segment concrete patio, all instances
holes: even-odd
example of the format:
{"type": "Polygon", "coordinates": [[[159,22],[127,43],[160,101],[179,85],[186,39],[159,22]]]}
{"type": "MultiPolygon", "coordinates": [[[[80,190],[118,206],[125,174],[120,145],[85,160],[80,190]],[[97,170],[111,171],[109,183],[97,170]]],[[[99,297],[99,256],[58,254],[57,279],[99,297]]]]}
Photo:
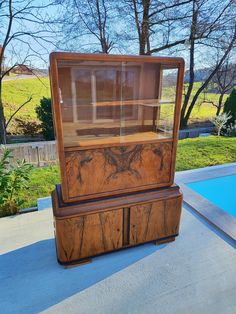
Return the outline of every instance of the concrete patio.
{"type": "Polygon", "coordinates": [[[36,212],[0,219],[0,313],[67,313],[169,313],[208,313],[236,313],[236,257],[235,244],[222,235],[185,205],[182,217],[180,234],[176,241],[166,245],[156,246],[152,244],[148,244],[94,258],[92,263],[78,267],[66,269],[57,264],[54,245],[53,232],[52,213],[50,208],[36,212]]]}

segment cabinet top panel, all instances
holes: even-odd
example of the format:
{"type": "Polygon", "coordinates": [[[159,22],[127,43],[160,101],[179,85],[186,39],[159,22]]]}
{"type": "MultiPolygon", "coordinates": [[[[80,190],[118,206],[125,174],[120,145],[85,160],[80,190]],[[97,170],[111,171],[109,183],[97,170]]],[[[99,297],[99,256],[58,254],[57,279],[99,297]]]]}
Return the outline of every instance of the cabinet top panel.
{"type": "Polygon", "coordinates": [[[164,57],[158,56],[128,55],[124,55],[102,54],[104,53],[98,54],[89,54],[79,53],[59,52],[52,52],[50,55],[50,63],[61,60],[61,61],[65,61],[73,63],[75,61],[90,61],[88,60],[97,61],[103,61],[107,62],[112,61],[118,61],[123,62],[121,61],[132,62],[143,62],[160,63],[169,67],[174,66],[174,67],[179,65],[184,66],[184,59],[179,57],[164,57]]]}

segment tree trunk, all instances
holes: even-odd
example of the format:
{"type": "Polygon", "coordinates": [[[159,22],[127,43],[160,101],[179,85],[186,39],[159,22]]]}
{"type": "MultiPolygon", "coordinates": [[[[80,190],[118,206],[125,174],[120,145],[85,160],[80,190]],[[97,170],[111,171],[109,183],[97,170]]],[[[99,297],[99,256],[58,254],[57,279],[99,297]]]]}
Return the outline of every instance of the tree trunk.
{"type": "Polygon", "coordinates": [[[0,144],[6,144],[6,122],[4,113],[4,109],[2,95],[2,84],[4,72],[3,66],[5,50],[10,41],[9,39],[12,27],[13,19],[14,17],[12,9],[12,4],[13,0],[9,0],[8,4],[9,14],[9,19],[7,27],[7,31],[5,37],[3,41],[2,47],[0,55],[0,144]]]}
{"type": "Polygon", "coordinates": [[[147,51],[147,47],[149,39],[149,14],[150,0],[142,0],[143,9],[143,13],[141,29],[140,40],[139,47],[140,45],[139,54],[141,55],[145,55],[147,51]]]}
{"type": "Polygon", "coordinates": [[[186,119],[185,115],[190,98],[193,88],[195,75],[194,71],[195,51],[195,39],[196,29],[198,14],[197,10],[195,8],[195,2],[193,2],[193,12],[191,29],[190,38],[190,48],[189,61],[190,65],[189,70],[189,83],[186,95],[185,94],[183,105],[181,110],[180,123],[180,129],[183,129],[187,127],[188,119],[186,119]]]}
{"type": "MultiPolygon", "coordinates": [[[[104,13],[105,15],[104,19],[103,17],[102,19],[102,15],[101,13],[99,0],[96,0],[96,6],[98,21],[97,25],[99,30],[99,35],[102,52],[108,54],[109,52],[109,41],[106,35],[106,18],[107,18],[106,13],[106,9],[104,13]]],[[[104,6],[104,3],[103,4],[104,6]]]]}
{"type": "MultiPolygon", "coordinates": [[[[202,91],[205,89],[211,80],[220,68],[232,49],[236,40],[236,23],[234,26],[234,33],[233,33],[231,41],[228,46],[220,60],[216,65],[214,69],[202,85],[197,91],[194,96],[190,104],[187,109],[187,104],[183,104],[186,106],[183,106],[181,113],[181,128],[186,127],[192,111],[197,100],[202,91]]],[[[193,16],[192,25],[192,29],[196,28],[193,25],[197,25],[197,17],[198,13],[196,10],[196,19],[194,22],[194,13],[193,16]]],[[[190,54],[190,59],[191,57],[191,52],[190,54]]],[[[191,59],[190,61],[190,66],[191,64],[191,59]]],[[[192,35],[191,38],[193,38],[192,35]]],[[[194,8],[193,11],[194,12],[194,8]]]]}
{"type": "Polygon", "coordinates": [[[224,93],[221,93],[219,99],[219,101],[216,114],[218,116],[220,113],[222,106],[223,99],[224,93]]]}
{"type": "MultiPolygon", "coordinates": [[[[188,120],[186,119],[185,115],[186,109],[187,111],[187,106],[189,102],[193,87],[194,81],[194,70],[190,71],[190,77],[189,84],[186,95],[185,94],[184,100],[181,111],[180,122],[180,129],[183,129],[187,127],[188,120]]],[[[192,67],[193,69],[193,66],[192,67]]]]}
{"type": "Polygon", "coordinates": [[[236,24],[235,27],[234,34],[230,43],[224,54],[219,62],[211,73],[202,85],[197,91],[194,96],[187,110],[187,112],[184,118],[185,122],[186,123],[187,123],[190,117],[191,113],[198,98],[201,93],[207,86],[211,80],[217,72],[221,66],[231,50],[233,46],[236,39],[236,24]]]}
{"type": "Polygon", "coordinates": [[[4,110],[2,98],[2,78],[0,78],[0,144],[6,144],[6,136],[5,119],[4,110]]]}

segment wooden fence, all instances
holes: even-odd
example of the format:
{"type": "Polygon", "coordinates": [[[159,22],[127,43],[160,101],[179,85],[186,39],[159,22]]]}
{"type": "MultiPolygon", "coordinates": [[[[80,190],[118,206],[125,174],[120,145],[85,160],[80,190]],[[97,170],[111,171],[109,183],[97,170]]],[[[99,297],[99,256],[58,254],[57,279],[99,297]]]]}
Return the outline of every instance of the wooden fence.
{"type": "MultiPolygon", "coordinates": [[[[44,141],[40,142],[36,142],[17,144],[8,144],[4,146],[12,150],[13,156],[11,163],[13,163],[18,159],[20,160],[24,159],[29,163],[36,166],[41,167],[52,164],[57,164],[58,160],[57,150],[55,141],[44,141]]],[[[0,148],[0,153],[1,155],[2,148],[0,148]]]]}

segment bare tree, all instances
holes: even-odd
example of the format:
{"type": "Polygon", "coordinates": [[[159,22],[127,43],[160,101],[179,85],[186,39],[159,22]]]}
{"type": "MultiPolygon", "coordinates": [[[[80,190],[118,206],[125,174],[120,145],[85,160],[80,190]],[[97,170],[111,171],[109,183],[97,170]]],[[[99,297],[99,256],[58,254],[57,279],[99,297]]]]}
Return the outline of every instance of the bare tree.
{"type": "Polygon", "coordinates": [[[189,45],[187,65],[189,68],[189,81],[183,103],[181,114],[181,128],[186,127],[190,117],[193,108],[201,92],[205,90],[212,78],[224,62],[233,47],[235,43],[234,28],[235,22],[235,18],[232,12],[235,12],[235,0],[189,0],[152,1],[150,0],[123,0],[126,6],[126,10],[129,15],[129,23],[133,25],[132,29],[136,29],[138,36],[135,38],[130,30],[126,37],[131,40],[137,40],[139,44],[139,54],[145,54],[149,55],[165,51],[166,53],[172,55],[178,51],[179,54],[183,53],[184,47],[189,45]],[[211,62],[209,67],[211,70],[209,74],[203,82],[201,87],[195,93],[194,88],[195,72],[197,67],[202,61],[202,65],[211,62]],[[220,50],[219,59],[213,64],[213,60],[212,55],[216,54],[216,47],[219,51],[220,46],[220,50]]]}
{"type": "Polygon", "coordinates": [[[58,45],[67,50],[78,50],[100,52],[108,54],[114,46],[114,43],[112,39],[112,30],[111,26],[112,18],[112,2],[107,0],[97,0],[93,1],[87,0],[66,0],[64,1],[58,0],[62,7],[62,13],[57,22],[61,24],[62,30],[64,34],[64,38],[59,41],[58,45]]]}
{"type": "MultiPolygon", "coordinates": [[[[52,47],[53,37],[54,36],[50,28],[51,19],[48,13],[51,6],[55,5],[55,1],[43,1],[39,4],[38,0],[29,0],[25,1],[21,0],[2,0],[0,3],[0,42],[1,46],[0,53],[0,143],[6,144],[6,127],[10,121],[6,122],[2,93],[3,87],[3,78],[15,67],[19,64],[23,64],[30,63],[32,59],[38,58],[42,58],[44,52],[48,57],[48,47],[52,47]],[[6,67],[6,62],[9,56],[11,60],[11,64],[6,67]]],[[[29,102],[27,101],[19,107],[29,102]]],[[[20,111],[18,107],[17,112],[20,111]]]]}
{"type": "Polygon", "coordinates": [[[117,8],[121,16],[125,14],[128,32],[124,29],[126,33],[126,40],[133,42],[138,42],[139,50],[139,55],[149,55],[163,51],[163,50],[172,48],[184,43],[186,39],[185,33],[185,29],[181,27],[180,21],[189,17],[191,12],[189,5],[193,0],[178,0],[162,1],[140,0],[122,0],[123,6],[118,1],[117,8]],[[181,33],[182,37],[178,35],[181,33]]]}
{"type": "Polygon", "coordinates": [[[138,0],[133,0],[129,2],[132,9],[134,16],[135,23],[138,35],[139,43],[139,53],[140,55],[151,54],[149,53],[150,47],[150,19],[149,21],[150,9],[151,1],[149,0],[143,0],[140,4],[138,0]]]}
{"type": "Polygon", "coordinates": [[[218,69],[216,73],[212,79],[213,86],[215,87],[216,91],[219,95],[219,97],[218,104],[213,104],[217,107],[216,115],[219,115],[221,111],[223,104],[223,98],[225,94],[229,94],[231,91],[236,85],[236,64],[233,64],[231,59],[230,57],[232,56],[228,56],[226,60],[222,66],[218,69]]]}
{"type": "Polygon", "coordinates": [[[236,41],[236,20],[234,16],[232,17],[231,11],[234,11],[235,7],[235,1],[231,0],[222,2],[218,1],[210,2],[206,0],[192,0],[192,13],[191,26],[189,38],[190,49],[189,50],[189,82],[185,96],[181,112],[181,120],[180,127],[185,128],[189,120],[190,116],[199,96],[204,90],[210,82],[214,76],[224,63],[234,46],[236,41]],[[216,49],[220,52],[219,57],[216,62],[217,63],[211,65],[209,73],[198,90],[193,95],[193,90],[195,74],[196,57],[200,62],[203,54],[205,59],[212,60],[211,56],[216,53],[216,49]]]}

